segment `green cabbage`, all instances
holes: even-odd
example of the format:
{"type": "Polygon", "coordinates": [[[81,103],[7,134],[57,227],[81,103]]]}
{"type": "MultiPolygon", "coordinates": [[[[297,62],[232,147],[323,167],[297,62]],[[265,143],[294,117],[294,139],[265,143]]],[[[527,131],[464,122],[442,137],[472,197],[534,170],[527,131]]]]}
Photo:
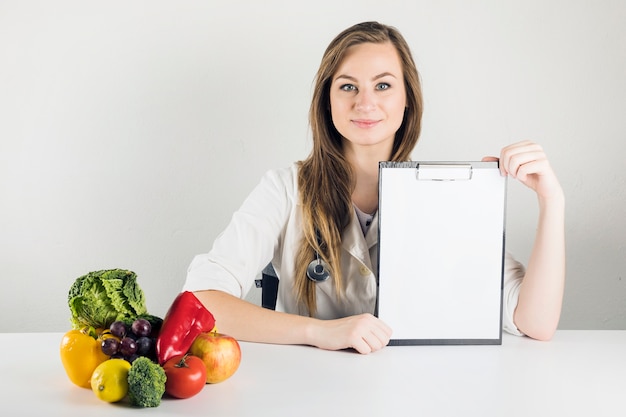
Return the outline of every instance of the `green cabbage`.
{"type": "Polygon", "coordinates": [[[100,328],[108,328],[114,321],[131,318],[147,314],[145,296],[137,281],[136,274],[131,271],[120,269],[113,269],[90,272],[76,279],[69,291],[68,302],[71,314],[71,322],[74,329],[87,327],[100,328]]]}

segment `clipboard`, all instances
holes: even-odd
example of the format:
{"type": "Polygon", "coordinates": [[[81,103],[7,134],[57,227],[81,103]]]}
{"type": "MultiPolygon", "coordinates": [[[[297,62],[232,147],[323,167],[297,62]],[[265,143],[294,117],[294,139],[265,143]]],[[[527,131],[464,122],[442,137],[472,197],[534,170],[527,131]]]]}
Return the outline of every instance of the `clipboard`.
{"type": "Polygon", "coordinates": [[[379,162],[379,232],[377,316],[390,326],[393,332],[389,345],[429,345],[502,344],[502,299],[505,239],[506,177],[500,175],[498,162],[413,162],[379,162]]]}

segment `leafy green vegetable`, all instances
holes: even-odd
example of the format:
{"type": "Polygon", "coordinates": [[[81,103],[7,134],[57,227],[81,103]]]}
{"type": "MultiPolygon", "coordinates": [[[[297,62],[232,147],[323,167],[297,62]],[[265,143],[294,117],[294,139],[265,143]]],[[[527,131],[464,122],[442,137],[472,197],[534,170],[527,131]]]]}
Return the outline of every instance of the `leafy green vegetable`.
{"type": "Polygon", "coordinates": [[[142,289],[138,285],[135,272],[121,269],[111,269],[109,270],[93,271],[76,279],[69,291],[68,302],[71,314],[71,322],[74,329],[82,328],[87,326],[97,328],[107,328],[115,321],[147,314],[145,296],[142,289]]]}
{"type": "Polygon", "coordinates": [[[166,375],[164,369],[158,364],[153,362],[147,357],[140,356],[132,362],[128,375],[128,395],[131,405],[139,407],[155,407],[159,406],[165,390],[166,375]]]}

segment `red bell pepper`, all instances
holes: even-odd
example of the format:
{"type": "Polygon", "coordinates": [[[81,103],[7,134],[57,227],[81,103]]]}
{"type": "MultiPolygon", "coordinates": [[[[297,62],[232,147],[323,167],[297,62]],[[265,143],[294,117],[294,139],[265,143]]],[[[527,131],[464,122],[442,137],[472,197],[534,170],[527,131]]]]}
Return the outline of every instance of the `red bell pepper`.
{"type": "Polygon", "coordinates": [[[193,292],[187,291],[183,291],[176,297],[165,316],[158,336],[156,342],[156,350],[158,363],[162,365],[173,356],[186,354],[197,336],[201,333],[213,330],[215,323],[215,319],[211,312],[200,302],[193,292]]]}

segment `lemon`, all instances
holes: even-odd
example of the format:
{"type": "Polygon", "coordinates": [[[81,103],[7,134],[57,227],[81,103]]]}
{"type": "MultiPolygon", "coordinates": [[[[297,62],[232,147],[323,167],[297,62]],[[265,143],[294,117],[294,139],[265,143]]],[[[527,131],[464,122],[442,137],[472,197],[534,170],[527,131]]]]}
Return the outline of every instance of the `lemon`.
{"type": "Polygon", "coordinates": [[[127,361],[123,359],[114,358],[105,361],[98,365],[94,371],[91,378],[91,388],[98,398],[107,402],[116,402],[121,400],[128,394],[128,384],[127,380],[128,374],[131,364],[127,361]]]}

